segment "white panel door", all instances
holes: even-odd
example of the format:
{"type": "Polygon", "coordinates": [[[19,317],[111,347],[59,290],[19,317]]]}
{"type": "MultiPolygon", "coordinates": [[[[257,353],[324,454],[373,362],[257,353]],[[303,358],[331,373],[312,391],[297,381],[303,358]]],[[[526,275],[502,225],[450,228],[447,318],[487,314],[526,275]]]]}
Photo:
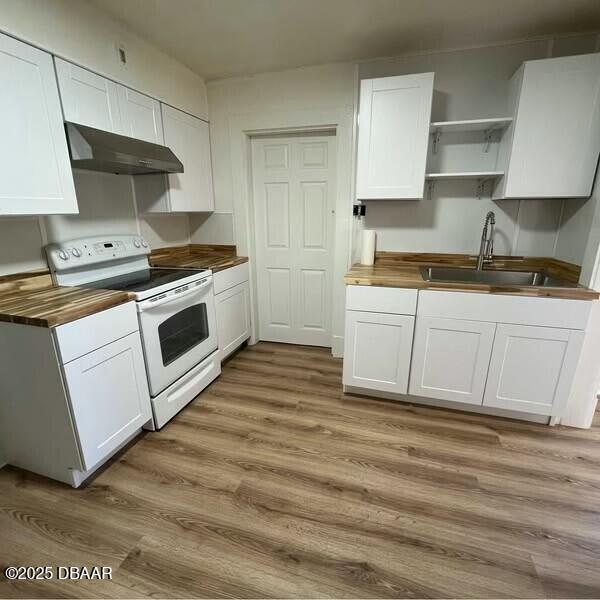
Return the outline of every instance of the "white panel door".
{"type": "Polygon", "coordinates": [[[358,135],[357,174],[357,199],[414,199],[423,197],[432,102],[434,73],[420,74],[361,80],[358,135]]]}
{"type": "Polygon", "coordinates": [[[412,360],[409,392],[413,395],[478,405],[482,404],[485,385],[492,349],[496,324],[492,323],[419,316],[417,318],[412,360]]]}
{"type": "Polygon", "coordinates": [[[123,134],[127,136],[158,144],[163,144],[164,142],[161,111],[160,104],[157,100],[121,85],[118,85],[118,89],[119,109],[121,114],[123,134]]]}
{"type": "Polygon", "coordinates": [[[264,340],[300,344],[331,346],[331,308],[335,189],[335,136],[305,137],[254,139],[252,145],[259,321],[259,339],[264,340]]]}
{"type": "Polygon", "coordinates": [[[563,197],[585,197],[590,196],[600,149],[600,53],[525,62],[519,75],[522,79],[514,125],[514,132],[506,181],[505,197],[520,198],[563,197]]]}
{"type": "Polygon", "coordinates": [[[119,134],[123,133],[118,97],[117,84],[97,74],[59,58],[55,58],[56,68],[64,116],[64,120],[119,134]]]}
{"type": "Polygon", "coordinates": [[[151,407],[139,331],[129,335],[68,363],[63,367],[76,429],[86,469],[90,469],[117,448],[138,429],[151,419],[151,407]]]}
{"type": "Polygon", "coordinates": [[[544,327],[498,324],[484,397],[484,406],[488,406],[543,415],[560,416],[566,404],[580,353],[584,335],[584,331],[544,327]]]}
{"type": "Polygon", "coordinates": [[[0,181],[0,215],[53,214],[77,213],[78,210],[57,85],[51,55],[0,33],[0,162],[2,166],[0,181]]]}
{"type": "Polygon", "coordinates": [[[250,316],[249,285],[247,281],[215,295],[215,301],[220,360],[224,359],[250,337],[250,316]]]}
{"type": "Polygon", "coordinates": [[[344,385],[402,394],[407,393],[415,317],[404,315],[356,311],[346,311],[346,319],[344,347],[343,380],[344,385]]]}
{"type": "Polygon", "coordinates": [[[210,212],[214,210],[214,202],[212,168],[210,145],[209,126],[207,122],[166,105],[161,104],[164,135],[164,144],[170,148],[184,165],[184,173],[168,174],[168,185],[169,207],[170,212],[210,212]]]}

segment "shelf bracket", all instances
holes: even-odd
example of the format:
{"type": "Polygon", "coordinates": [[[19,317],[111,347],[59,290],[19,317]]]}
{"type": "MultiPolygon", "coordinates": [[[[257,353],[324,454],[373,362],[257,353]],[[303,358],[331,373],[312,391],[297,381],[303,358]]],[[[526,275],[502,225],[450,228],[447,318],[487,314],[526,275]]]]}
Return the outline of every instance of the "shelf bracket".
{"type": "Polygon", "coordinates": [[[480,200],[486,193],[486,184],[488,181],[491,183],[490,187],[489,198],[492,199],[493,187],[493,178],[482,178],[477,180],[477,195],[480,200]]]}
{"type": "Polygon", "coordinates": [[[427,199],[431,201],[433,193],[435,186],[435,181],[431,180],[427,180],[427,199]]]}
{"type": "Polygon", "coordinates": [[[489,152],[491,144],[493,140],[493,135],[494,129],[490,128],[484,131],[484,140],[485,144],[484,148],[484,152],[487,153],[489,152]]]}
{"type": "Polygon", "coordinates": [[[478,179],[477,182],[477,195],[478,199],[482,198],[485,192],[485,186],[486,180],[484,179],[478,179]]]}
{"type": "Polygon", "coordinates": [[[440,139],[441,135],[441,131],[438,129],[432,133],[432,152],[433,154],[437,154],[438,146],[440,139]]]}

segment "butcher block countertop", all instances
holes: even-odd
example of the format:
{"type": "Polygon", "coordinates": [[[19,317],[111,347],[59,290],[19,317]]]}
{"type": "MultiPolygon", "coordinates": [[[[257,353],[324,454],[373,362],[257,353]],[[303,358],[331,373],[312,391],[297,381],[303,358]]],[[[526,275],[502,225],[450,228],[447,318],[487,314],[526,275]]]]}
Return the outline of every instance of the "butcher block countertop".
{"type": "Polygon", "coordinates": [[[48,271],[35,273],[0,277],[0,321],[44,327],[55,327],[93,314],[129,301],[135,297],[126,292],[96,289],[87,289],[75,287],[53,286],[48,271]]]}
{"type": "Polygon", "coordinates": [[[211,269],[214,273],[247,262],[249,258],[237,255],[236,246],[220,245],[210,245],[190,244],[190,245],[162,248],[153,250],[149,258],[151,266],[160,267],[201,268],[211,269]]]}
{"type": "Polygon", "coordinates": [[[486,265],[486,269],[521,271],[541,271],[554,278],[567,281],[578,287],[554,287],[495,285],[476,283],[454,282],[431,282],[423,279],[419,268],[426,266],[439,266],[475,268],[476,256],[451,254],[377,252],[374,266],[355,265],[346,274],[344,280],[347,285],[359,285],[427,289],[520,295],[526,296],[592,300],[600,298],[600,293],[577,285],[580,272],[579,266],[552,258],[534,257],[495,257],[493,265],[486,265]]]}

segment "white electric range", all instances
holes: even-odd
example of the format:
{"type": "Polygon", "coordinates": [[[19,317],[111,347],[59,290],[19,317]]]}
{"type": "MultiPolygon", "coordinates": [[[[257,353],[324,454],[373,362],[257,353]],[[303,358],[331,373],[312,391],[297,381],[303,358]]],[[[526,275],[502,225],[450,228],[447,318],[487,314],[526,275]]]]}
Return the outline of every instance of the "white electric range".
{"type": "Polygon", "coordinates": [[[46,251],[54,282],[59,285],[126,291],[135,295],[137,311],[156,428],[161,427],[220,373],[212,276],[212,272],[206,269],[169,268],[151,267],[148,261],[150,250],[143,237],[126,235],[110,235],[103,237],[83,238],[47,246],[46,251]]]}

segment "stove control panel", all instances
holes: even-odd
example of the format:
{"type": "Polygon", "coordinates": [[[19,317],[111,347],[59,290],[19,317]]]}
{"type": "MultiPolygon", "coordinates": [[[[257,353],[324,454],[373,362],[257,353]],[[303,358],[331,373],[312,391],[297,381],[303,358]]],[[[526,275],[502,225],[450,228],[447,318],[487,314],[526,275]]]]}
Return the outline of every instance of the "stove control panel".
{"type": "Polygon", "coordinates": [[[150,254],[150,249],[146,240],[139,236],[122,235],[104,237],[82,238],[73,240],[59,244],[51,244],[46,247],[46,253],[51,271],[56,272],[95,265],[144,256],[150,254]]]}

